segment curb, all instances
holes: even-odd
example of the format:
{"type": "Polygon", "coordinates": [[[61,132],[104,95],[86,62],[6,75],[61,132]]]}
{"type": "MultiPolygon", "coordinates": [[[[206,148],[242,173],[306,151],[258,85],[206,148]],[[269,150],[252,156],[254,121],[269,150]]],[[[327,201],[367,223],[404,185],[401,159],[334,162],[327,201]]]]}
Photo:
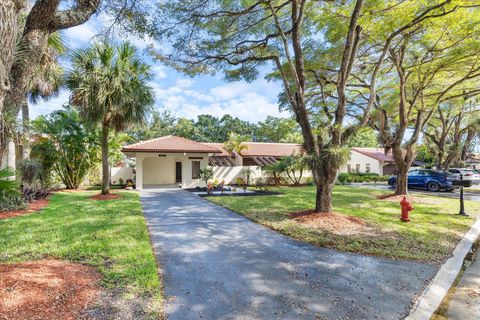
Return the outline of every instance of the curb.
{"type": "Polygon", "coordinates": [[[409,316],[404,319],[410,320],[429,320],[437,310],[441,304],[462,268],[467,255],[476,241],[480,236],[480,218],[472,226],[457,245],[454,250],[452,255],[441,267],[431,282],[421,295],[411,310],[409,316]]]}

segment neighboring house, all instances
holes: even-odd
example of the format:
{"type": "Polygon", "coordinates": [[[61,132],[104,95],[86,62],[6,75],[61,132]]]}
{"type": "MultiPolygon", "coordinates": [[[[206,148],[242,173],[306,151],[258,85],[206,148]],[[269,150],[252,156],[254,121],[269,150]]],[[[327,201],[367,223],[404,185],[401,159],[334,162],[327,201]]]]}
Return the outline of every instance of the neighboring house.
{"type": "Polygon", "coordinates": [[[396,167],[391,150],[386,155],[384,148],[363,148],[353,147],[351,151],[351,155],[350,159],[345,166],[341,168],[340,172],[359,173],[375,173],[381,175],[391,175],[396,174],[396,167]]]}
{"type": "Polygon", "coordinates": [[[470,167],[476,170],[479,170],[480,168],[480,153],[473,153],[469,155],[468,156],[465,162],[465,163],[467,167],[470,167]]]}

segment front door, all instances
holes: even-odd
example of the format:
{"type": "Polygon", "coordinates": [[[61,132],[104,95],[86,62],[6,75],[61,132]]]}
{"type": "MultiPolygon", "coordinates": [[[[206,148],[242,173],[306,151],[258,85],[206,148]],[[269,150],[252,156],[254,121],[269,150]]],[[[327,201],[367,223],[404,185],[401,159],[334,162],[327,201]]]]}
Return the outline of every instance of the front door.
{"type": "Polygon", "coordinates": [[[174,181],[178,182],[182,182],[182,163],[180,162],[176,162],[176,180],[174,181]]]}

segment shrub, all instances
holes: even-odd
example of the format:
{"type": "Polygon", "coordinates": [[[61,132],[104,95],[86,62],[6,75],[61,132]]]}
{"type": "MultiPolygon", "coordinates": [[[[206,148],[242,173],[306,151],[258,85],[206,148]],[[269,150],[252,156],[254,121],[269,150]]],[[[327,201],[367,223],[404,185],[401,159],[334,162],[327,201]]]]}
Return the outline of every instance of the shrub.
{"type": "Polygon", "coordinates": [[[242,186],[246,184],[245,180],[243,178],[239,177],[236,179],[236,181],[237,185],[242,186]]]}
{"type": "Polygon", "coordinates": [[[351,177],[349,173],[340,173],[337,178],[337,179],[340,184],[346,184],[350,179],[351,181],[351,177]]]}
{"type": "Polygon", "coordinates": [[[32,202],[38,200],[43,199],[47,197],[49,193],[47,190],[40,188],[41,189],[35,188],[25,188],[23,192],[23,199],[28,202],[32,202]]]}
{"type": "Polygon", "coordinates": [[[345,179],[345,182],[349,183],[350,182],[376,182],[387,181],[389,176],[380,176],[376,173],[342,173],[338,175],[338,180],[341,184],[342,183],[340,180],[342,174],[342,179],[345,179]]]}
{"type": "Polygon", "coordinates": [[[5,197],[0,196],[0,212],[9,211],[20,210],[26,208],[26,204],[23,200],[19,193],[18,193],[14,195],[4,196],[5,197]]]}
{"type": "Polygon", "coordinates": [[[120,177],[118,181],[118,184],[122,186],[124,185],[124,179],[120,177]]]}
{"type": "Polygon", "coordinates": [[[38,179],[39,181],[42,174],[43,168],[41,162],[37,160],[33,159],[23,159],[25,160],[18,161],[17,165],[21,178],[24,188],[28,188],[33,187],[38,179]]]}
{"type": "Polygon", "coordinates": [[[313,177],[308,177],[305,179],[305,183],[310,186],[313,186],[315,184],[314,181],[313,177]]]}
{"type": "Polygon", "coordinates": [[[7,168],[0,170],[0,211],[8,211],[21,209],[25,208],[25,203],[24,203],[19,191],[20,185],[13,179],[14,175],[14,172],[7,168]]]}
{"type": "Polygon", "coordinates": [[[14,180],[14,176],[15,176],[14,172],[8,168],[5,168],[0,170],[0,198],[2,197],[6,197],[19,194],[19,184],[14,180]]]}

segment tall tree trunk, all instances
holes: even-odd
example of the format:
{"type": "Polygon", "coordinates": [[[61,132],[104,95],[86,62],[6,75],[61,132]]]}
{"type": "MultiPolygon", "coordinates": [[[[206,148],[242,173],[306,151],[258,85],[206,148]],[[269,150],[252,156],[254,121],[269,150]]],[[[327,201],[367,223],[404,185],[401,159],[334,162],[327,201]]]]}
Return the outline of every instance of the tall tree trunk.
{"type": "Polygon", "coordinates": [[[397,184],[395,194],[398,195],[408,195],[408,172],[412,164],[415,157],[415,145],[410,144],[406,144],[403,148],[399,145],[395,144],[392,149],[393,156],[398,170],[397,177],[397,184]]]}
{"type": "Polygon", "coordinates": [[[104,195],[109,194],[110,189],[109,188],[110,181],[109,166],[108,154],[109,154],[108,146],[109,126],[107,125],[103,125],[102,128],[102,146],[101,144],[102,150],[102,190],[101,194],[104,195]]]}
{"type": "Polygon", "coordinates": [[[3,108],[4,100],[11,87],[10,82],[10,72],[14,59],[18,34],[18,14],[26,5],[26,0],[1,0],[0,3],[0,113],[3,112],[3,108]]]}
{"type": "Polygon", "coordinates": [[[408,176],[409,166],[407,166],[403,164],[399,165],[397,163],[397,171],[398,169],[397,178],[397,183],[395,193],[397,195],[407,195],[408,193],[408,176]]]}
{"type": "Polygon", "coordinates": [[[337,171],[334,165],[327,165],[324,163],[319,163],[312,168],[313,177],[316,184],[316,197],[315,212],[323,212],[327,213],[332,212],[332,195],[333,187],[338,169],[337,171]]]}
{"type": "Polygon", "coordinates": [[[15,144],[13,140],[9,140],[8,142],[7,149],[7,161],[6,166],[12,170],[14,173],[16,170],[16,151],[15,144]]]}
{"type": "Polygon", "coordinates": [[[22,125],[23,129],[22,150],[22,158],[25,159],[29,159],[30,157],[30,124],[29,109],[28,98],[25,96],[24,100],[21,107],[22,113],[22,125]]]}

